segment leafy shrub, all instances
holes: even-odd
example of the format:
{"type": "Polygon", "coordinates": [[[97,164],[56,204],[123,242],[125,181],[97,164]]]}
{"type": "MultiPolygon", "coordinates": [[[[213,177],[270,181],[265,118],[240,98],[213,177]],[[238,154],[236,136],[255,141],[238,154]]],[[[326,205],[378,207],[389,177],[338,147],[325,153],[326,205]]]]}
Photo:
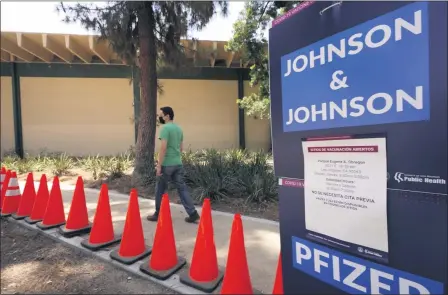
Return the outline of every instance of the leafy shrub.
{"type": "Polygon", "coordinates": [[[251,153],[248,158],[247,162],[241,166],[238,172],[238,179],[244,189],[241,196],[246,196],[248,201],[262,202],[268,199],[276,198],[277,192],[277,179],[274,174],[273,168],[269,163],[269,155],[266,154],[260,151],[260,152],[251,153]]]}
{"type": "Polygon", "coordinates": [[[104,158],[98,155],[96,156],[89,156],[80,160],[80,166],[87,171],[91,172],[92,174],[93,179],[96,180],[100,178],[105,176],[105,171],[103,170],[106,165],[104,162],[104,158]]]}
{"type": "Polygon", "coordinates": [[[227,197],[229,194],[238,189],[234,185],[238,185],[234,176],[231,172],[232,170],[222,153],[216,150],[209,149],[195,153],[196,159],[189,162],[186,171],[186,181],[192,188],[192,196],[199,200],[203,200],[206,196],[212,199],[221,199],[227,197]]]}
{"type": "Polygon", "coordinates": [[[222,152],[214,149],[208,149],[195,152],[188,151],[183,154],[183,161],[186,172],[186,178],[187,184],[192,188],[192,194],[195,199],[201,200],[206,197],[214,199],[220,199],[233,197],[240,198],[246,198],[246,202],[263,202],[267,200],[275,199],[277,194],[277,179],[269,162],[271,156],[261,151],[257,152],[250,152],[237,149],[231,150],[227,150],[222,152]]]}
{"type": "Polygon", "coordinates": [[[35,164],[33,160],[24,158],[17,161],[16,165],[15,170],[18,174],[22,174],[32,172],[34,171],[34,168],[35,164]]]}
{"type": "Polygon", "coordinates": [[[113,179],[118,178],[124,175],[126,171],[130,169],[133,165],[134,161],[130,154],[122,154],[118,156],[106,157],[105,157],[103,162],[102,163],[102,168],[109,176],[109,177],[113,179]]]}
{"type": "Polygon", "coordinates": [[[28,157],[24,157],[24,159],[20,159],[15,153],[7,153],[2,159],[2,166],[5,166],[7,169],[15,171],[19,174],[27,173],[33,171],[35,166],[35,162],[34,159],[28,157]]]}
{"type": "Polygon", "coordinates": [[[63,153],[56,156],[50,160],[50,165],[52,174],[56,176],[60,176],[68,174],[69,170],[75,167],[75,162],[73,158],[69,156],[65,153],[63,153]]]}
{"type": "Polygon", "coordinates": [[[52,166],[52,159],[48,157],[46,157],[40,154],[39,154],[34,158],[32,159],[34,163],[33,171],[40,172],[41,172],[47,169],[52,166]]]}
{"type": "MultiPolygon", "coordinates": [[[[259,203],[277,199],[278,183],[273,171],[271,155],[261,151],[253,152],[237,149],[232,149],[221,151],[214,149],[206,149],[198,151],[187,150],[181,155],[185,171],[185,179],[193,197],[200,201],[207,197],[217,201],[228,198],[244,198],[246,203],[253,202],[259,203]]],[[[116,156],[92,156],[76,159],[64,153],[42,153],[35,157],[27,157],[22,160],[12,153],[4,155],[1,163],[9,169],[15,170],[20,174],[32,171],[42,171],[50,169],[53,174],[59,176],[68,173],[70,169],[76,167],[91,172],[94,180],[105,177],[118,178],[126,174],[134,165],[135,156],[133,146],[127,152],[116,156]]],[[[149,181],[145,181],[145,186],[154,186],[155,178],[151,176],[149,181]]],[[[171,184],[169,189],[175,189],[171,184]]],[[[154,158],[157,159],[157,153],[154,158]]]]}
{"type": "Polygon", "coordinates": [[[8,155],[4,155],[1,162],[2,166],[4,166],[9,170],[17,170],[17,166],[18,162],[20,159],[16,156],[8,155]]]}

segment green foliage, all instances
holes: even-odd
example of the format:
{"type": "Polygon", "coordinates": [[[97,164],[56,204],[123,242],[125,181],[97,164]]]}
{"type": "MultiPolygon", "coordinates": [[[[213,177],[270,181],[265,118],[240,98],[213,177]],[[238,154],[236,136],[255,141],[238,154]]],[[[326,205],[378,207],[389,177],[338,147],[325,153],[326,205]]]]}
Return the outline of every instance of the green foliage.
{"type": "Polygon", "coordinates": [[[53,175],[58,176],[67,175],[71,169],[75,167],[75,162],[73,158],[64,153],[61,154],[53,158],[52,157],[50,161],[51,172],[53,175]]]}
{"type": "Polygon", "coordinates": [[[154,162],[155,136],[156,120],[155,116],[157,104],[157,89],[161,92],[161,86],[158,82],[158,71],[165,67],[179,67],[189,65],[190,61],[186,57],[186,51],[194,49],[187,48],[180,43],[181,37],[187,37],[190,29],[199,30],[203,29],[220,8],[223,15],[227,15],[227,1],[109,1],[97,3],[82,3],[66,4],[62,2],[57,7],[58,12],[63,12],[65,23],[79,23],[87,29],[100,34],[102,39],[107,39],[111,47],[121,59],[129,65],[139,67],[138,77],[141,89],[140,113],[137,119],[139,134],[137,141],[134,175],[137,181],[145,183],[152,180],[155,176],[152,166],[154,162]]]}
{"type": "Polygon", "coordinates": [[[19,157],[15,156],[5,156],[2,160],[2,165],[4,165],[8,169],[13,170],[20,174],[31,172],[33,171],[34,167],[34,162],[26,159],[20,159],[19,157]]]}
{"type": "Polygon", "coordinates": [[[140,48],[140,33],[139,26],[143,25],[139,21],[145,17],[149,22],[155,38],[154,42],[157,48],[157,63],[160,68],[165,67],[186,65],[185,52],[194,49],[185,47],[180,44],[181,37],[187,37],[191,29],[198,30],[203,29],[220,8],[223,15],[227,15],[227,1],[203,1],[199,2],[189,1],[109,1],[105,3],[89,3],[79,2],[74,4],[61,2],[56,8],[58,12],[63,12],[64,16],[63,21],[69,23],[78,22],[88,30],[99,33],[103,39],[107,39],[116,53],[130,65],[139,65],[137,59],[140,48]],[[147,14],[142,17],[142,13],[147,14]]]}
{"type": "Polygon", "coordinates": [[[2,158],[1,164],[7,168],[7,169],[15,171],[19,174],[23,174],[36,171],[38,172],[48,167],[48,158],[36,157],[30,157],[27,153],[23,159],[19,158],[14,152],[6,152],[2,158]]]}
{"type": "Polygon", "coordinates": [[[131,152],[127,152],[116,156],[88,156],[87,158],[83,158],[79,160],[81,169],[83,169],[91,173],[94,180],[99,180],[97,179],[108,177],[111,179],[115,179],[121,177],[130,171],[134,163],[134,158],[131,152]]]}
{"type": "Polygon", "coordinates": [[[261,151],[257,152],[248,152],[237,149],[222,151],[211,149],[196,152],[186,151],[183,156],[183,162],[186,173],[186,182],[191,187],[193,197],[198,200],[202,200],[207,197],[217,200],[228,198],[246,198],[246,202],[263,202],[267,200],[274,200],[277,196],[277,179],[274,174],[271,164],[269,163],[270,155],[261,151]]]}
{"type": "Polygon", "coordinates": [[[111,179],[122,177],[125,173],[127,171],[133,166],[134,162],[134,161],[130,154],[120,154],[122,155],[112,157],[108,157],[104,158],[104,162],[102,163],[102,167],[103,169],[111,179]]]}
{"type": "MultiPolygon", "coordinates": [[[[185,180],[191,191],[192,196],[200,202],[206,197],[216,200],[243,198],[248,202],[255,202],[259,203],[268,201],[276,200],[278,183],[270,163],[271,155],[262,151],[252,152],[236,149],[221,151],[213,149],[206,149],[194,152],[189,150],[181,154],[185,172],[185,180]]],[[[75,168],[90,172],[94,180],[108,178],[110,181],[131,173],[135,159],[130,148],[128,152],[114,156],[92,156],[75,158],[63,153],[47,153],[21,159],[14,155],[5,155],[2,159],[2,165],[21,174],[40,171],[60,176],[76,172],[75,168]]],[[[152,177],[146,185],[153,187],[156,179],[152,177]]]]}
{"type": "Polygon", "coordinates": [[[258,87],[258,92],[246,96],[238,101],[239,105],[244,108],[247,115],[257,118],[269,118],[270,114],[269,79],[269,68],[267,46],[268,42],[265,33],[267,27],[269,22],[293,8],[302,1],[247,1],[245,7],[238,19],[233,26],[233,36],[226,46],[226,50],[234,52],[241,51],[244,60],[252,63],[250,70],[250,83],[251,87],[258,87]]]}
{"type": "Polygon", "coordinates": [[[100,157],[99,155],[95,156],[89,156],[80,160],[80,166],[85,170],[93,174],[92,175],[93,180],[97,180],[106,176],[104,169],[105,165],[104,161],[104,157],[100,157]]]}

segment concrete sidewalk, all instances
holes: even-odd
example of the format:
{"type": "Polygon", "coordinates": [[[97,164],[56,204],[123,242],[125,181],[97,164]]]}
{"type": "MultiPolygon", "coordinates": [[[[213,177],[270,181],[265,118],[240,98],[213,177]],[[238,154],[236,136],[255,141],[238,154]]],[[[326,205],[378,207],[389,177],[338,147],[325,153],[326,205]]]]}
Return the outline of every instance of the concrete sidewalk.
{"type": "MultiPolygon", "coordinates": [[[[279,227],[278,222],[243,216],[243,222],[246,250],[253,288],[263,293],[268,294],[272,292],[280,247],[279,227]]],[[[178,254],[186,258],[187,262],[191,262],[198,224],[188,224],[184,221],[185,211],[182,205],[171,204],[171,211],[178,254]]],[[[219,265],[225,268],[228,251],[233,215],[223,212],[213,211],[212,213],[217,254],[219,265]]],[[[119,234],[123,231],[129,196],[110,190],[109,195],[115,232],[119,234]]],[[[147,244],[152,245],[156,227],[156,223],[147,221],[146,216],[154,211],[154,200],[139,198],[139,202],[144,233],[147,244]]],[[[87,206],[90,220],[93,220],[99,194],[99,190],[85,188],[87,206]]],[[[74,186],[60,183],[66,214],[68,214],[74,190],[74,186]]],[[[25,183],[21,180],[19,184],[22,191],[25,183]]],[[[35,182],[36,193],[39,184],[35,182]]],[[[51,180],[48,184],[49,190],[51,189],[51,180]]]]}

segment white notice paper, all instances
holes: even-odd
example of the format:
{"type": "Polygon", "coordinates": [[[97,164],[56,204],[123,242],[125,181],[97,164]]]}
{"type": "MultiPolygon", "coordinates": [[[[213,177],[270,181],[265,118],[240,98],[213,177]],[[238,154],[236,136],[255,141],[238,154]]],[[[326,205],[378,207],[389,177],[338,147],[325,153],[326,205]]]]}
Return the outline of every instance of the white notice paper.
{"type": "Polygon", "coordinates": [[[379,257],[385,256],[372,250],[377,250],[383,252],[387,257],[388,249],[387,210],[387,176],[386,143],[385,138],[366,138],[362,139],[303,141],[305,190],[305,217],[307,230],[321,235],[336,239],[331,243],[347,242],[347,246],[341,243],[345,247],[354,247],[359,252],[379,257]],[[367,247],[371,250],[364,250],[363,247],[367,247]]]}

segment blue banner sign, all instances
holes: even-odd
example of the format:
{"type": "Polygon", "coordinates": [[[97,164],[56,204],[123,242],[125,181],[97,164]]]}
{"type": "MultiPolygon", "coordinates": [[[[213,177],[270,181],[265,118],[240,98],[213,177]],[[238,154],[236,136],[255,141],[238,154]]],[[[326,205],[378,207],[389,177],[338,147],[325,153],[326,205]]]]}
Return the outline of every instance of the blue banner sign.
{"type": "Polygon", "coordinates": [[[316,278],[350,294],[443,294],[444,288],[442,283],[368,261],[338,252],[326,247],[296,237],[292,237],[292,247],[293,267],[316,278]]]}
{"type": "Polygon", "coordinates": [[[416,2],[344,31],[281,57],[283,131],[288,132],[405,122],[430,120],[429,91],[429,59],[428,2],[416,2]]]}

